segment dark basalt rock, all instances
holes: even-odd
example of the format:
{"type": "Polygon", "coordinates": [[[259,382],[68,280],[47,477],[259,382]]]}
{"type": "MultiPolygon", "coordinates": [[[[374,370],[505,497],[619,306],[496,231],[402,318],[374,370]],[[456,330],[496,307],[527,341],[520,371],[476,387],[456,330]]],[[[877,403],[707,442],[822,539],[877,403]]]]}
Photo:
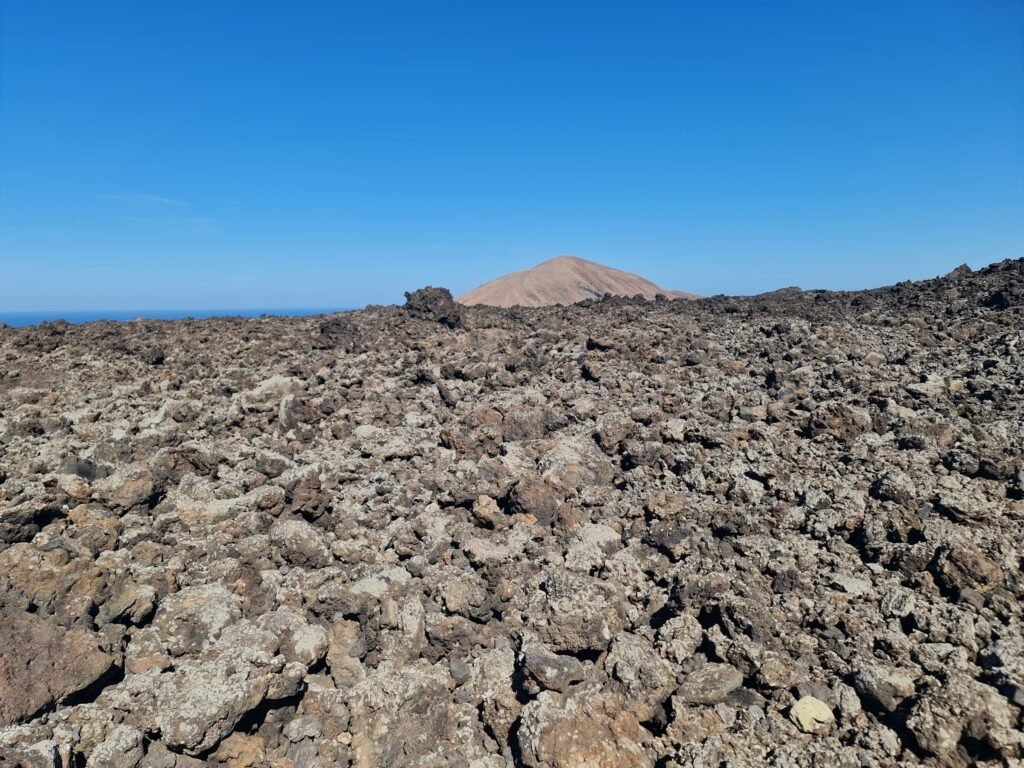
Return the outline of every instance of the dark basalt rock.
{"type": "Polygon", "coordinates": [[[455,302],[449,290],[445,288],[428,287],[405,293],[406,302],[403,308],[415,318],[437,322],[454,329],[464,327],[465,322],[464,317],[465,313],[463,306],[455,302]]]}
{"type": "Polygon", "coordinates": [[[504,309],[458,306],[443,288],[411,292],[405,304],[316,317],[109,322],[0,330],[0,765],[231,766],[290,765],[656,766],[687,765],[1013,765],[1021,762],[1024,698],[1024,261],[1010,261],[925,281],[860,292],[781,290],[759,296],[666,302],[607,296],[572,306],[504,309]]]}

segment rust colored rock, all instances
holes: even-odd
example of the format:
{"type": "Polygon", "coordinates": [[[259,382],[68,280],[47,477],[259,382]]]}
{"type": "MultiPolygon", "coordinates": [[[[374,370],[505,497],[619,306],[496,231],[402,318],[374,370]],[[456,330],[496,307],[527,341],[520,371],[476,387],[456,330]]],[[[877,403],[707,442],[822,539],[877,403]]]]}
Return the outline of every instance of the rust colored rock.
{"type": "Polygon", "coordinates": [[[643,768],[654,764],[643,745],[651,736],[632,713],[624,709],[621,697],[587,692],[567,698],[545,691],[523,709],[519,738],[524,764],[532,768],[618,768],[627,766],[643,768]]]}
{"type": "Polygon", "coordinates": [[[959,591],[969,587],[983,592],[991,590],[1001,585],[1003,580],[1002,570],[996,562],[986,556],[977,548],[966,542],[959,542],[951,546],[942,549],[937,553],[933,567],[936,578],[941,586],[951,591],[959,591]]]}
{"type": "Polygon", "coordinates": [[[549,525],[554,519],[562,500],[550,486],[540,479],[534,478],[526,478],[521,480],[514,486],[510,495],[509,509],[513,513],[533,515],[540,524],[549,525]]]}
{"type": "Polygon", "coordinates": [[[55,623],[30,613],[5,609],[0,614],[0,726],[11,725],[30,717],[90,687],[110,671],[115,659],[101,648],[102,637],[84,629],[66,630],[55,623]]]}

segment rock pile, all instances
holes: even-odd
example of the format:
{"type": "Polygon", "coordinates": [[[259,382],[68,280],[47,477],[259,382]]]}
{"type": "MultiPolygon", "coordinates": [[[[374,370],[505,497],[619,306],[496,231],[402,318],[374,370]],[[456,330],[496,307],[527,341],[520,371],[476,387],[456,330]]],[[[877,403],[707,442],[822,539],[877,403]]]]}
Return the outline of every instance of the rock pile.
{"type": "Polygon", "coordinates": [[[0,328],[0,764],[14,766],[433,766],[590,768],[730,765],[1012,765],[1024,758],[1024,577],[1024,260],[858,294],[786,290],[757,297],[658,302],[615,298],[532,310],[459,307],[441,290],[410,293],[408,304],[323,318],[221,319],[0,328]]]}

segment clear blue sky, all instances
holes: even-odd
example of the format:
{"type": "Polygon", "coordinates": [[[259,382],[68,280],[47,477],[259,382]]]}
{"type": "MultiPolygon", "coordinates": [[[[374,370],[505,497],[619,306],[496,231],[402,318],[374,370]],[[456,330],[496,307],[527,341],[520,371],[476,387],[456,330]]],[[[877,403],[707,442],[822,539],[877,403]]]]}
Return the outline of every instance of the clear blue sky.
{"type": "Polygon", "coordinates": [[[944,273],[963,261],[975,266],[1024,254],[1024,0],[600,3],[162,1],[8,0],[2,3],[0,122],[0,310],[344,306],[401,301],[403,291],[431,283],[456,291],[561,253],[571,253],[643,274],[666,287],[713,293],[749,293],[784,286],[858,288],[944,273]]]}

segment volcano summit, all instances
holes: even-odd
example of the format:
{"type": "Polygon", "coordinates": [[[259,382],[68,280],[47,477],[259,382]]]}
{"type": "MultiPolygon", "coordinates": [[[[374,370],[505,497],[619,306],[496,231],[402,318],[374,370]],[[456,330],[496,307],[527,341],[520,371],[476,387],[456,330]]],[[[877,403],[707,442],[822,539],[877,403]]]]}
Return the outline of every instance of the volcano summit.
{"type": "Polygon", "coordinates": [[[514,272],[482,285],[459,297],[458,302],[468,305],[484,305],[502,307],[522,306],[533,307],[574,304],[584,300],[600,298],[607,294],[624,297],[656,298],[659,294],[668,298],[698,298],[695,294],[664,289],[643,277],[570,255],[563,255],[551,259],[526,270],[514,272]]]}

